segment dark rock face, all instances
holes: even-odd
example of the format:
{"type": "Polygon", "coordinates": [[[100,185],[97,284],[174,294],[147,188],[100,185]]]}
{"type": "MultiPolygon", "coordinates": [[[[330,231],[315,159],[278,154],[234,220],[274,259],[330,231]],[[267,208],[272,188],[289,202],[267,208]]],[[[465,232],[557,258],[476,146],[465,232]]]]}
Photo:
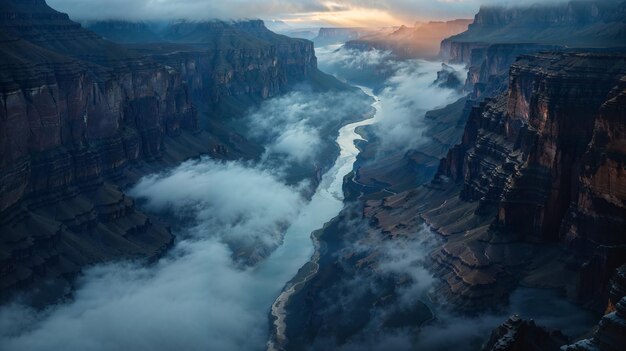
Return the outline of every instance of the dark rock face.
{"type": "MultiPolygon", "coordinates": [[[[53,10],[43,0],[11,1],[0,3],[0,86],[2,90],[0,118],[0,260],[2,264],[0,294],[3,299],[18,288],[35,286],[47,279],[70,278],[78,273],[83,266],[115,258],[136,257],[155,259],[172,244],[173,237],[162,223],[135,210],[133,201],[112,184],[125,184],[125,174],[129,166],[150,163],[153,170],[202,153],[223,156],[227,148],[214,142],[200,128],[195,101],[215,113],[204,119],[207,124],[218,115],[217,107],[223,99],[247,94],[260,100],[275,95],[286,86],[317,72],[312,43],[271,34],[260,21],[228,26],[223,23],[199,46],[177,44],[151,45],[130,49],[111,42],[71,21],[67,15],[53,10]],[[171,154],[165,146],[174,143],[184,143],[187,152],[171,154]]],[[[141,170],[133,170],[133,177],[141,174],[141,170]]]]}
{"type": "MultiPolygon", "coordinates": [[[[524,56],[511,67],[508,93],[495,99],[491,99],[474,109],[470,115],[461,144],[454,147],[442,162],[438,175],[463,183],[460,198],[465,201],[477,202],[476,215],[492,213],[496,219],[487,230],[501,237],[517,238],[524,241],[563,242],[578,256],[577,262],[586,262],[580,269],[579,295],[587,301],[606,301],[609,278],[615,268],[622,264],[625,256],[621,249],[625,242],[624,196],[617,191],[626,180],[621,174],[623,168],[606,156],[602,149],[594,144],[595,134],[603,133],[603,145],[615,145],[605,133],[610,129],[620,135],[622,117],[615,106],[623,89],[621,78],[626,72],[626,56],[609,54],[560,53],[524,56]],[[596,188],[591,179],[603,166],[606,175],[596,188]],[[580,220],[583,225],[578,225],[572,219],[580,220]],[[599,200],[587,200],[590,195],[599,200]],[[595,206],[603,206],[601,211],[595,206]]],[[[464,257],[444,245],[442,263],[464,257]]],[[[623,158],[623,150],[612,152],[614,158],[623,158]]]]}
{"type": "Polygon", "coordinates": [[[626,25],[622,20],[626,15],[626,4],[619,1],[570,1],[565,3],[512,7],[504,7],[490,6],[482,7],[475,17],[474,21],[465,32],[444,40],[441,44],[441,54],[444,59],[460,62],[470,63],[472,49],[479,49],[487,43],[533,43],[557,45],[566,45],[572,47],[609,47],[626,45],[626,25]]]}
{"type": "Polygon", "coordinates": [[[556,45],[548,45],[524,43],[517,43],[513,44],[492,44],[486,47],[482,47],[471,51],[471,58],[468,64],[468,75],[465,84],[465,90],[469,92],[471,100],[481,100],[485,97],[494,97],[506,91],[508,86],[508,75],[510,67],[517,59],[520,55],[542,52],[549,52],[562,51],[564,47],[556,45]]]}
{"type": "Polygon", "coordinates": [[[437,72],[437,78],[434,83],[438,86],[443,88],[458,89],[460,88],[462,84],[461,80],[458,75],[455,69],[449,65],[442,63],[442,69],[437,72]]]}
{"type": "Polygon", "coordinates": [[[493,331],[489,340],[482,348],[483,351],[558,351],[560,347],[568,342],[568,338],[560,332],[547,329],[536,325],[534,321],[530,320],[522,320],[518,315],[513,315],[505,322],[493,331]]]}
{"type": "Polygon", "coordinates": [[[582,340],[574,344],[562,347],[561,351],[617,351],[624,350],[626,343],[626,297],[623,297],[617,305],[615,311],[606,315],[601,319],[593,336],[589,339],[582,340]]]}

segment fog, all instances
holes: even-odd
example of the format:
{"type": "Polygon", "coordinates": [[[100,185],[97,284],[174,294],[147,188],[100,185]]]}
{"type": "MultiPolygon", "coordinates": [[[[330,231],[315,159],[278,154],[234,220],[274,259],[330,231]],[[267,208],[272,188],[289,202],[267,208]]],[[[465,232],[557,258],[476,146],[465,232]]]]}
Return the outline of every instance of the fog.
{"type": "MultiPolygon", "coordinates": [[[[437,79],[437,71],[442,69],[441,63],[422,60],[396,60],[391,53],[374,49],[363,51],[337,46],[330,46],[316,49],[321,68],[343,79],[372,87],[377,90],[381,101],[381,118],[372,129],[381,145],[380,149],[402,152],[418,147],[428,141],[428,129],[424,122],[424,116],[427,111],[446,106],[462,97],[463,93],[458,89],[445,88],[432,83],[437,79]]],[[[460,81],[464,81],[467,73],[466,69],[461,65],[452,65],[460,81]]]]}
{"type": "Polygon", "coordinates": [[[164,174],[144,178],[131,192],[134,196],[146,200],[148,208],[157,211],[169,209],[190,222],[180,241],[166,257],[153,266],[146,267],[133,262],[104,265],[89,269],[79,281],[75,297],[70,303],[58,305],[41,314],[26,311],[23,307],[13,306],[0,310],[0,326],[3,349],[12,350],[174,350],[178,349],[193,350],[251,350],[263,348],[267,331],[267,313],[272,296],[282,284],[274,284],[273,290],[266,287],[273,282],[256,277],[253,268],[243,267],[233,257],[233,248],[251,244],[256,250],[276,246],[280,239],[280,226],[296,216],[304,201],[299,195],[298,189],[282,184],[279,179],[267,171],[236,162],[223,163],[204,159],[186,163],[164,174]]]}
{"type": "Polygon", "coordinates": [[[266,145],[266,151],[263,156],[265,164],[270,164],[274,170],[287,164],[310,165],[320,165],[328,152],[328,146],[333,147],[333,141],[341,124],[347,120],[355,120],[360,118],[364,112],[369,110],[371,102],[369,98],[360,91],[348,92],[317,93],[301,89],[279,97],[275,98],[263,104],[251,113],[248,118],[249,134],[251,138],[266,145]]]}
{"type": "MultiPolygon", "coordinates": [[[[38,312],[15,302],[0,308],[0,350],[62,350],[77,351],[120,350],[264,350],[269,328],[268,314],[272,303],[284,285],[310,257],[312,250],[309,234],[338,213],[342,205],[341,200],[327,194],[309,203],[309,197],[303,195],[310,184],[308,179],[287,183],[284,169],[274,167],[271,155],[288,155],[283,161],[297,163],[311,157],[321,159],[316,150],[319,145],[334,145],[334,135],[325,135],[331,127],[335,136],[340,124],[363,114],[371,102],[364,94],[350,93],[330,95],[303,89],[263,103],[243,119],[252,138],[258,137],[267,147],[266,155],[259,161],[218,161],[206,158],[186,162],[175,168],[142,178],[129,192],[138,202],[141,208],[172,218],[177,237],[176,245],[159,262],[148,266],[143,262],[122,262],[96,266],[86,270],[77,282],[77,288],[72,299],[38,312]],[[294,143],[298,133],[310,136],[305,145],[294,143]]],[[[323,182],[330,192],[340,188],[348,160],[344,160],[337,172],[323,182]]]]}
{"type": "Polygon", "coordinates": [[[425,226],[412,233],[391,239],[380,233],[363,234],[367,229],[367,224],[354,221],[344,226],[342,249],[337,254],[345,278],[326,287],[317,296],[323,299],[325,309],[315,315],[315,319],[327,321],[314,345],[312,350],[372,350],[391,349],[397,351],[407,350],[442,351],[452,350],[469,351],[478,350],[489,337],[492,330],[501,324],[512,314],[518,314],[523,318],[535,320],[538,325],[558,329],[570,336],[578,336],[590,331],[597,321],[597,316],[568,301],[558,291],[518,287],[511,295],[508,304],[495,311],[486,311],[472,317],[457,314],[448,305],[430,302],[431,295],[438,295],[440,283],[426,267],[430,265],[429,260],[430,253],[440,244],[438,237],[425,226]],[[401,325],[392,327],[385,323],[395,314],[412,310],[420,301],[427,304],[434,314],[434,319],[420,326],[401,325]],[[352,319],[364,306],[368,306],[366,316],[360,315],[359,320],[367,319],[367,323],[343,342],[338,343],[328,333],[346,334],[342,326],[356,322],[352,319]],[[385,296],[384,302],[363,299],[367,296],[385,296]],[[353,268],[354,257],[358,258],[358,269],[353,268]],[[395,293],[389,292],[392,286],[395,293]]]}
{"type": "Polygon", "coordinates": [[[343,23],[336,23],[342,15],[351,17],[353,26],[367,26],[369,21],[376,20],[375,14],[388,20],[387,25],[411,24],[418,20],[472,18],[481,5],[514,6],[522,6],[539,3],[543,4],[565,2],[561,0],[520,0],[516,1],[504,0],[476,0],[454,1],[406,0],[339,0],[331,2],[322,0],[237,0],[225,2],[202,0],[135,0],[131,1],[119,0],[48,0],[49,4],[58,10],[69,13],[72,18],[83,20],[114,19],[135,20],[162,20],[191,19],[195,20],[218,19],[237,19],[252,18],[279,19],[289,21],[293,27],[315,25],[339,25],[343,23]]]}

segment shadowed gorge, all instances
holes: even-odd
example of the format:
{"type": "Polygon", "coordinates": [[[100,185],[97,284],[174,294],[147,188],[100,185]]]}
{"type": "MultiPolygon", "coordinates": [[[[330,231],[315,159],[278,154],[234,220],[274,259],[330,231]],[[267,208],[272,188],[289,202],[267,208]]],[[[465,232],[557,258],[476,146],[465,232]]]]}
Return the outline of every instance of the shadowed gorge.
{"type": "Polygon", "coordinates": [[[70,0],[2,0],[0,10],[0,350],[226,350],[623,351],[626,347],[626,4],[623,0],[485,1],[339,1],[243,0],[231,3],[191,0],[134,1],[70,0]]]}

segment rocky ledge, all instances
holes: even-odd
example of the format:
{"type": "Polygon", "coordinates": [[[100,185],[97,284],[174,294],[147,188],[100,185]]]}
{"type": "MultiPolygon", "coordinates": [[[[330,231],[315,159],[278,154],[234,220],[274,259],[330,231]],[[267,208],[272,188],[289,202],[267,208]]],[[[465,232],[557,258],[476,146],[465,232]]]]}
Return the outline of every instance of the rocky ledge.
{"type": "Polygon", "coordinates": [[[624,76],[626,72],[626,56],[620,54],[582,53],[554,53],[524,56],[511,67],[508,93],[484,102],[471,111],[461,143],[453,148],[441,163],[436,179],[425,187],[367,203],[365,213],[374,223],[393,232],[396,228],[417,228],[423,220],[447,241],[432,254],[433,266],[444,280],[442,291],[463,310],[480,310],[496,301],[505,302],[510,289],[521,281],[531,286],[563,288],[572,297],[600,311],[606,308],[609,291],[609,281],[616,267],[624,263],[626,238],[624,195],[620,190],[626,183],[623,164],[624,150],[622,145],[624,76]]]}

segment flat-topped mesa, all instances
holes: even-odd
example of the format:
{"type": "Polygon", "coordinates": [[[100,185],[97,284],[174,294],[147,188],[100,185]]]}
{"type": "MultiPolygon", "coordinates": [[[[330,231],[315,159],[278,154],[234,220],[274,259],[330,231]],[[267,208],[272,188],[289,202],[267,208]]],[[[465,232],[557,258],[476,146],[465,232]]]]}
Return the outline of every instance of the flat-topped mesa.
{"type": "MultiPolygon", "coordinates": [[[[453,148],[441,163],[435,183],[447,178],[463,186],[459,198],[465,202],[479,202],[473,219],[462,217],[463,223],[483,223],[484,216],[492,216],[491,226],[475,230],[487,233],[472,241],[469,236],[444,245],[445,255],[435,255],[443,262],[439,265],[448,273],[445,262],[464,261],[450,246],[459,245],[464,248],[481,247],[484,240],[512,240],[530,242],[562,242],[581,265],[576,270],[579,274],[578,297],[592,308],[605,309],[608,293],[608,282],[615,268],[624,263],[626,240],[626,220],[625,201],[626,173],[623,166],[626,153],[624,145],[624,76],[626,72],[626,54],[583,52],[524,55],[511,67],[508,92],[479,104],[470,114],[461,143],[453,148]]],[[[490,252],[491,266],[497,261],[495,252],[490,252]]],[[[504,259],[501,270],[512,271],[504,259]]],[[[438,223],[438,226],[454,227],[454,223],[438,223]]],[[[491,245],[502,248],[507,245],[491,245]]],[[[483,255],[479,250],[474,255],[483,255]]],[[[463,288],[456,287],[462,294],[463,288]]]]}
{"type": "Polygon", "coordinates": [[[556,4],[537,4],[530,6],[514,6],[510,7],[490,6],[481,7],[467,31],[445,39],[441,43],[439,58],[452,63],[465,63],[468,68],[468,76],[466,81],[465,90],[471,92],[470,100],[478,100],[495,95],[506,90],[508,68],[515,60],[517,56],[524,54],[559,51],[577,47],[588,48],[626,47],[626,24],[621,20],[626,14],[626,5],[617,1],[574,1],[556,4]]]}
{"type": "Polygon", "coordinates": [[[496,6],[483,6],[475,16],[473,23],[469,26],[467,31],[446,39],[441,44],[441,56],[451,61],[469,63],[472,50],[492,44],[515,43],[529,43],[555,45],[565,45],[569,47],[591,47],[595,48],[621,46],[626,46],[626,40],[624,34],[626,30],[626,25],[622,20],[626,15],[626,6],[623,2],[615,1],[570,1],[562,3],[504,7],[496,6]]]}

